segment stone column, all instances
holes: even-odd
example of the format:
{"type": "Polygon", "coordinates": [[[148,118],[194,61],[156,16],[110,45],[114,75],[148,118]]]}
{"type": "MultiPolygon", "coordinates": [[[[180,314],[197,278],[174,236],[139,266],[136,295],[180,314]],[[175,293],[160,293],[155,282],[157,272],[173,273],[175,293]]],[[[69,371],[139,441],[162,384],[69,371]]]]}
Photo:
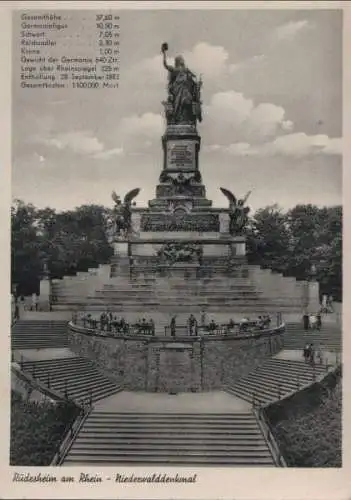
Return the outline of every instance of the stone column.
{"type": "Polygon", "coordinates": [[[51,282],[49,278],[48,277],[44,277],[40,282],[40,289],[39,304],[39,309],[42,311],[50,311],[51,305],[51,282]]]}
{"type": "Polygon", "coordinates": [[[129,275],[130,260],[129,251],[129,245],[128,241],[116,241],[113,245],[115,258],[114,259],[114,274],[117,273],[117,275],[129,275]]]}
{"type": "Polygon", "coordinates": [[[314,313],[318,312],[320,308],[319,293],[319,283],[316,281],[312,280],[308,282],[308,312],[313,313],[314,313]]]}
{"type": "Polygon", "coordinates": [[[43,264],[43,273],[42,278],[40,282],[40,292],[38,306],[39,310],[46,311],[51,311],[51,285],[50,274],[48,264],[48,260],[49,259],[45,258],[43,264]]]}

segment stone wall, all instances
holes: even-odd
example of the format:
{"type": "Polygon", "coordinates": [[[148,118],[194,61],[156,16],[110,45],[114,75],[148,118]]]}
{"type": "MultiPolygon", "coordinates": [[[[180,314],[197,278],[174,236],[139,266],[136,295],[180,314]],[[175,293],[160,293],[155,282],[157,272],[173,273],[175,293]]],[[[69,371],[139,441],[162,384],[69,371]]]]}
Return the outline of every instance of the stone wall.
{"type": "Polygon", "coordinates": [[[219,389],[226,384],[234,384],[238,379],[246,374],[282,348],[282,332],[261,333],[251,337],[231,337],[192,339],[188,337],[184,340],[177,340],[172,344],[169,338],[124,337],[100,336],[89,330],[85,330],[81,327],[71,326],[69,334],[70,347],[76,354],[93,360],[99,369],[129,390],[144,390],[152,392],[175,392],[194,391],[219,389]]]}
{"type": "Polygon", "coordinates": [[[148,379],[147,390],[154,392],[187,392],[193,390],[201,390],[200,371],[200,364],[195,352],[196,346],[189,344],[186,348],[170,349],[166,348],[160,344],[154,346],[150,346],[149,352],[148,379]]]}
{"type": "Polygon", "coordinates": [[[77,355],[93,360],[99,369],[116,382],[124,385],[125,389],[140,390],[145,390],[145,381],[147,370],[147,359],[146,361],[147,345],[142,340],[138,339],[134,340],[121,337],[117,338],[95,335],[88,330],[81,328],[74,327],[69,329],[68,339],[70,347],[77,355]]]}
{"type": "Polygon", "coordinates": [[[282,334],[273,334],[271,335],[260,335],[255,337],[251,337],[226,341],[221,341],[205,342],[202,347],[203,351],[203,377],[202,384],[203,390],[211,390],[223,386],[223,384],[234,384],[240,378],[244,376],[262,363],[267,358],[282,349],[282,334]]]}

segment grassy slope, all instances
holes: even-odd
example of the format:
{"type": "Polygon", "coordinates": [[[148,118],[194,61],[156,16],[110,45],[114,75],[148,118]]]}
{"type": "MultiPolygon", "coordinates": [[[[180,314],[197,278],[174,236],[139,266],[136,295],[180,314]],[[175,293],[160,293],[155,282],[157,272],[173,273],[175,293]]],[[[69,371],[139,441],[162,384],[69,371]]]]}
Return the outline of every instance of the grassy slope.
{"type": "Polygon", "coordinates": [[[68,424],[75,418],[77,411],[75,407],[67,407],[60,405],[56,406],[49,403],[27,403],[17,394],[12,391],[11,398],[11,428],[10,461],[10,465],[30,465],[34,466],[49,465],[61,442],[68,424]]]}
{"type": "Polygon", "coordinates": [[[276,438],[285,457],[289,467],[342,467],[342,396],[341,381],[339,381],[333,390],[331,389],[312,405],[300,409],[296,407],[285,413],[282,419],[272,423],[276,438]]]}

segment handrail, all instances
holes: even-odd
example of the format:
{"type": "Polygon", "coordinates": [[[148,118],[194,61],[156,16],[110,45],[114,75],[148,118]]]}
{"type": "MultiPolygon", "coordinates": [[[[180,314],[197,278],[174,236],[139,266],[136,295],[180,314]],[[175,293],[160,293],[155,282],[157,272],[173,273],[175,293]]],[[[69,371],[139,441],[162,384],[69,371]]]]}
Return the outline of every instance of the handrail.
{"type": "Polygon", "coordinates": [[[39,379],[37,379],[32,375],[22,369],[23,361],[31,361],[21,356],[20,369],[12,365],[11,369],[16,373],[18,377],[25,380],[31,387],[40,391],[41,393],[50,397],[56,401],[70,403],[80,410],[78,415],[75,420],[67,425],[65,435],[59,446],[59,447],[52,460],[51,465],[60,465],[70,448],[85,420],[92,410],[92,394],[90,394],[89,403],[87,406],[84,402],[81,404],[73,400],[69,399],[66,388],[64,394],[49,387],[49,381],[47,386],[39,379]]]}
{"type": "Polygon", "coordinates": [[[25,372],[12,365],[11,370],[16,373],[18,377],[28,383],[32,389],[35,389],[42,393],[45,396],[47,396],[56,401],[69,401],[71,400],[66,400],[64,396],[58,391],[52,389],[48,387],[41,381],[35,378],[27,372],[25,372]]]}
{"type": "Polygon", "coordinates": [[[68,425],[68,429],[63,439],[60,444],[58,449],[53,458],[50,465],[52,466],[57,465],[61,465],[65,458],[83,425],[85,421],[91,412],[93,408],[93,406],[89,404],[88,406],[82,406],[81,410],[76,418],[72,423],[68,425]]]}
{"type": "Polygon", "coordinates": [[[92,320],[77,317],[73,316],[70,323],[79,327],[89,330],[93,330],[101,333],[102,337],[104,334],[135,335],[146,335],[150,336],[154,335],[154,327],[149,324],[142,325],[134,324],[131,325],[126,323],[124,327],[116,328],[111,323],[107,324],[106,330],[102,325],[100,321],[92,319],[92,320]]]}
{"type": "MultiPolygon", "coordinates": [[[[239,324],[235,323],[231,326],[225,323],[218,325],[216,324],[214,328],[211,328],[211,325],[196,325],[195,330],[196,334],[207,335],[205,336],[222,335],[238,335],[253,334],[265,332],[275,330],[281,326],[268,328],[259,328],[255,322],[251,322],[253,323],[248,324],[248,328],[240,328],[239,324]]],[[[189,332],[189,325],[184,324],[182,325],[177,325],[173,327],[175,331],[189,332]]],[[[170,332],[173,328],[169,325],[165,325],[165,333],[170,332]]]]}
{"type": "MultiPolygon", "coordinates": [[[[175,338],[170,335],[156,335],[149,333],[145,333],[133,328],[126,332],[117,332],[113,330],[102,330],[96,329],[86,326],[82,326],[79,324],[71,321],[67,324],[73,331],[101,337],[116,338],[121,338],[125,339],[129,337],[148,339],[151,341],[158,341],[163,339],[169,341],[175,340],[175,338]]],[[[231,339],[240,339],[251,338],[281,333],[285,328],[285,323],[266,330],[257,329],[249,331],[232,332],[218,333],[218,331],[213,334],[199,334],[199,329],[201,333],[201,327],[198,328],[198,333],[190,336],[188,332],[181,336],[179,334],[176,338],[184,340],[192,340],[202,338],[208,338],[212,340],[231,339]]],[[[183,331],[187,332],[187,327],[178,325],[176,328],[183,331]]]]}
{"type": "Polygon", "coordinates": [[[278,445],[268,419],[264,408],[260,407],[257,410],[253,408],[253,413],[262,433],[270,451],[276,465],[280,467],[287,467],[286,461],[278,445]]]}
{"type": "MultiPolygon", "coordinates": [[[[325,366],[325,373],[321,372],[317,375],[315,368],[316,368],[316,364],[312,365],[307,365],[312,367],[312,380],[304,384],[301,382],[300,375],[296,375],[296,389],[282,394],[281,387],[281,383],[278,381],[275,387],[277,396],[276,398],[266,402],[262,404],[256,404],[257,399],[257,395],[255,389],[251,395],[251,402],[252,408],[259,406],[266,407],[272,404],[282,401],[291,397],[295,394],[313,385],[313,384],[321,382],[328,374],[336,370],[341,367],[341,363],[337,356],[336,363],[329,363],[327,357],[324,364],[318,366],[325,366]]],[[[230,392],[230,393],[235,392],[235,384],[227,383],[222,386],[223,390],[230,392]]],[[[255,369],[259,369],[261,365],[257,365],[255,369]]],[[[262,361],[264,362],[267,358],[262,361]]]]}
{"type": "Polygon", "coordinates": [[[48,396],[55,400],[60,401],[64,401],[72,403],[79,408],[83,406],[77,402],[69,397],[66,389],[62,392],[57,390],[50,387],[50,376],[48,373],[47,381],[47,385],[41,378],[36,378],[35,373],[35,364],[32,373],[29,371],[23,369],[23,363],[33,361],[21,355],[19,362],[16,358],[17,353],[13,351],[14,362],[19,365],[19,370],[16,366],[12,365],[11,368],[19,377],[23,379],[32,387],[39,390],[43,394],[48,396]]]}

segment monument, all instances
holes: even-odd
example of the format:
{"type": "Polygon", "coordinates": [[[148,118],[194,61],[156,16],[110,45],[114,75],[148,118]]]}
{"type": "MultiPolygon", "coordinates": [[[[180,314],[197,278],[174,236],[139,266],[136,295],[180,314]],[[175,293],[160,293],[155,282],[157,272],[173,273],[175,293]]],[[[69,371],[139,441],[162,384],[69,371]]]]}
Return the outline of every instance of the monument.
{"type": "Polygon", "coordinates": [[[247,198],[237,201],[235,197],[228,189],[220,188],[228,199],[229,207],[225,209],[212,208],[212,201],[206,197],[206,189],[202,181],[199,161],[201,141],[197,126],[202,121],[201,80],[188,68],[182,55],[175,57],[173,66],[168,63],[167,56],[168,44],[164,43],[161,48],[164,66],[168,74],[167,100],[163,101],[165,120],[165,131],[162,137],[163,163],[156,189],[156,197],[150,201],[147,208],[139,208],[131,206],[131,200],[140,192],[137,188],[126,195],[123,203],[117,195],[113,195],[115,201],[113,242],[115,250],[115,269],[121,272],[121,264],[132,266],[131,272],[136,276],[140,273],[163,273],[183,275],[202,276],[220,272],[224,274],[245,272],[245,226],[249,209],[244,206],[247,198]]]}
{"type": "Polygon", "coordinates": [[[201,174],[200,161],[201,137],[197,127],[203,120],[201,93],[203,82],[188,68],[182,55],[175,57],[174,64],[169,64],[167,56],[168,46],[165,42],[161,48],[163,64],[168,76],[167,95],[162,103],[164,108],[165,128],[161,139],[163,156],[155,197],[149,201],[147,207],[138,207],[134,201],[141,190],[138,186],[122,196],[112,192],[114,206],[106,223],[109,240],[114,249],[114,255],[110,263],[80,274],[75,280],[70,277],[53,285],[53,293],[56,297],[55,308],[66,308],[98,310],[105,307],[121,312],[137,311],[144,315],[151,311],[173,315],[177,311],[198,313],[204,310],[217,314],[253,314],[279,312],[299,314],[305,309],[315,312],[319,307],[318,283],[311,281],[300,282],[295,279],[246,263],[246,231],[249,209],[246,205],[250,192],[238,199],[229,189],[218,186],[227,201],[226,208],[215,208],[207,197],[201,174]]]}

